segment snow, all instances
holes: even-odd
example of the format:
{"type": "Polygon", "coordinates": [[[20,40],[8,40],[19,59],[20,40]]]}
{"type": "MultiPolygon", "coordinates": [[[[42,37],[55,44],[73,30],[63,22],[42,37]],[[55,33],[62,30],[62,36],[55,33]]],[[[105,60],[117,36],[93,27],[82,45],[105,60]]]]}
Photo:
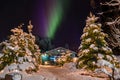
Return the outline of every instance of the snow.
{"type": "Polygon", "coordinates": [[[98,47],[93,47],[93,50],[98,50],[98,47]]]}
{"type": "Polygon", "coordinates": [[[33,60],[34,59],[30,56],[25,56],[24,59],[29,62],[32,62],[33,60]]]}
{"type": "Polygon", "coordinates": [[[5,54],[0,53],[0,58],[5,54]]]}
{"type": "Polygon", "coordinates": [[[41,75],[31,75],[26,77],[22,80],[46,80],[45,77],[44,77],[41,75]]]}
{"type": "MultiPolygon", "coordinates": [[[[35,73],[29,74],[27,74],[23,71],[18,72],[21,74],[22,74],[22,80],[108,80],[105,78],[101,78],[93,77],[86,75],[80,75],[86,71],[82,70],[84,71],[75,68],[75,64],[73,63],[67,63],[63,66],[65,67],[50,66],[46,65],[40,65],[40,69],[35,73]]],[[[19,80],[20,79],[20,77],[19,75],[15,77],[14,78],[18,77],[19,79],[16,80],[19,80]]],[[[1,73],[0,75],[1,77],[1,73]]]]}
{"type": "Polygon", "coordinates": [[[13,80],[22,80],[22,75],[19,73],[12,73],[8,75],[11,75],[13,80]]]}
{"type": "Polygon", "coordinates": [[[104,55],[100,53],[98,53],[98,58],[101,59],[105,56],[104,55]]]}
{"type": "Polygon", "coordinates": [[[98,29],[94,29],[93,32],[94,33],[99,33],[98,29]]]}
{"type": "Polygon", "coordinates": [[[114,67],[114,65],[107,61],[102,59],[101,59],[97,61],[97,66],[99,67],[104,66],[108,66],[108,67],[113,69],[114,67]]]}
{"type": "Polygon", "coordinates": [[[95,24],[90,24],[90,27],[97,28],[99,27],[95,24]]]}
{"type": "Polygon", "coordinates": [[[81,52],[86,53],[87,53],[91,50],[88,49],[86,49],[81,52]]]}
{"type": "Polygon", "coordinates": [[[10,72],[13,71],[18,70],[18,64],[15,63],[11,64],[9,67],[8,65],[8,69],[10,72]]]}
{"type": "Polygon", "coordinates": [[[33,63],[25,62],[22,63],[24,64],[19,64],[18,66],[20,70],[24,71],[30,68],[34,69],[35,67],[33,63]]]}
{"type": "Polygon", "coordinates": [[[24,57],[18,57],[18,61],[19,63],[23,63],[24,59],[24,57]]]}
{"type": "Polygon", "coordinates": [[[91,40],[93,39],[90,38],[86,39],[87,44],[88,43],[92,41],[91,40]]]}
{"type": "Polygon", "coordinates": [[[95,44],[91,44],[90,47],[90,48],[94,48],[95,46],[95,44]]]}
{"type": "Polygon", "coordinates": [[[113,60],[111,56],[110,55],[106,55],[106,58],[110,61],[112,61],[113,60]]]}
{"type": "Polygon", "coordinates": [[[64,68],[71,70],[69,71],[74,71],[78,68],[76,68],[76,63],[71,62],[69,63],[65,63],[63,67],[64,68]]]}
{"type": "Polygon", "coordinates": [[[81,38],[83,38],[87,36],[88,36],[88,32],[87,32],[83,34],[82,34],[81,38]]]}

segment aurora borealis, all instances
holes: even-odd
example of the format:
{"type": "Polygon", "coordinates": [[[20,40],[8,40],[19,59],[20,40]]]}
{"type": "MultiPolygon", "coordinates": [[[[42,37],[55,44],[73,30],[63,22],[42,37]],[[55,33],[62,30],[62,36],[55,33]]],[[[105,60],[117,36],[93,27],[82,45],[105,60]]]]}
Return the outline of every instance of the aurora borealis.
{"type": "Polygon", "coordinates": [[[39,32],[43,32],[39,34],[44,37],[50,37],[48,38],[53,39],[57,30],[59,27],[59,26],[61,23],[63,16],[64,16],[66,7],[70,6],[68,5],[69,1],[67,0],[66,1],[62,0],[53,0],[47,1],[49,0],[45,1],[47,0],[43,1],[42,1],[37,4],[38,6],[37,5],[38,16],[39,16],[37,20],[39,20],[36,22],[41,23],[38,27],[39,31],[39,32]]]}
{"type": "MultiPolygon", "coordinates": [[[[61,21],[63,16],[63,12],[62,7],[63,9],[62,4],[62,2],[60,1],[55,3],[54,4],[53,8],[50,12],[50,18],[48,24],[47,35],[49,38],[53,38],[57,29],[59,24],[60,24],[61,21]]],[[[54,1],[55,1],[56,0],[54,0],[54,1]]]]}
{"type": "MultiPolygon", "coordinates": [[[[7,37],[11,34],[10,31],[13,27],[17,27],[19,24],[24,23],[25,25],[26,26],[27,25],[29,20],[31,20],[34,27],[33,26],[33,31],[32,33],[41,37],[41,38],[48,37],[52,40],[55,46],[56,47],[60,47],[58,46],[64,47],[66,43],[67,44],[68,44],[70,49],[74,50],[78,50],[77,49],[80,43],[80,37],[82,33],[82,30],[85,24],[86,16],[90,15],[89,14],[90,9],[89,0],[11,0],[13,1],[7,0],[2,0],[0,3],[0,41],[6,40],[7,37]]],[[[26,30],[26,27],[24,27],[23,28],[26,30]]]]}

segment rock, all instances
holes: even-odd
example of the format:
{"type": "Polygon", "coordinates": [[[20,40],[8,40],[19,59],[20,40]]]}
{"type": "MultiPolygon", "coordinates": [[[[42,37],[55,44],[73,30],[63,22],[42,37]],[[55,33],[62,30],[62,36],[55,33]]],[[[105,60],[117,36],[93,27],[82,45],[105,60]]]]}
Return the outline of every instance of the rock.
{"type": "Polygon", "coordinates": [[[22,75],[19,73],[9,73],[11,74],[6,74],[5,76],[5,80],[22,80],[22,75]]]}
{"type": "Polygon", "coordinates": [[[5,75],[5,80],[12,80],[12,76],[10,75],[5,75]]]}

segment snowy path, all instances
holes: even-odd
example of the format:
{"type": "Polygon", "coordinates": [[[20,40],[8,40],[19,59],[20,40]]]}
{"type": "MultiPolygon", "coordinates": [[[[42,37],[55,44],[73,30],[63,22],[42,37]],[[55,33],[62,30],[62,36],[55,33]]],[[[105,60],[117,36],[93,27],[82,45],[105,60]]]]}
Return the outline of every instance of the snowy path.
{"type": "Polygon", "coordinates": [[[31,74],[29,74],[31,75],[27,77],[22,80],[107,80],[102,78],[97,78],[89,76],[80,75],[79,72],[80,71],[71,71],[63,68],[57,67],[51,66],[53,67],[45,66],[41,66],[39,71],[37,73],[31,74]]]}

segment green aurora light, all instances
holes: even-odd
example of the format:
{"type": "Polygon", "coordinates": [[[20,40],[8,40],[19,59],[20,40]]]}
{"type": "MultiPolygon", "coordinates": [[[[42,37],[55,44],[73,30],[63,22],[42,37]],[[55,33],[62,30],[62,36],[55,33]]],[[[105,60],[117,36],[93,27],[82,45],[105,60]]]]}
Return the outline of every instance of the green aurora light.
{"type": "Polygon", "coordinates": [[[53,39],[58,28],[61,23],[62,19],[64,15],[63,14],[63,10],[64,12],[63,7],[65,10],[68,5],[68,0],[64,1],[65,0],[56,0],[56,4],[55,4],[53,9],[52,10],[50,14],[51,14],[49,20],[47,32],[47,37],[50,37],[48,38],[53,39]]]}
{"type": "Polygon", "coordinates": [[[60,5],[55,11],[54,9],[54,12],[51,16],[49,25],[48,30],[47,36],[51,38],[52,39],[54,37],[56,30],[58,27],[62,19],[62,9],[60,5]]]}

